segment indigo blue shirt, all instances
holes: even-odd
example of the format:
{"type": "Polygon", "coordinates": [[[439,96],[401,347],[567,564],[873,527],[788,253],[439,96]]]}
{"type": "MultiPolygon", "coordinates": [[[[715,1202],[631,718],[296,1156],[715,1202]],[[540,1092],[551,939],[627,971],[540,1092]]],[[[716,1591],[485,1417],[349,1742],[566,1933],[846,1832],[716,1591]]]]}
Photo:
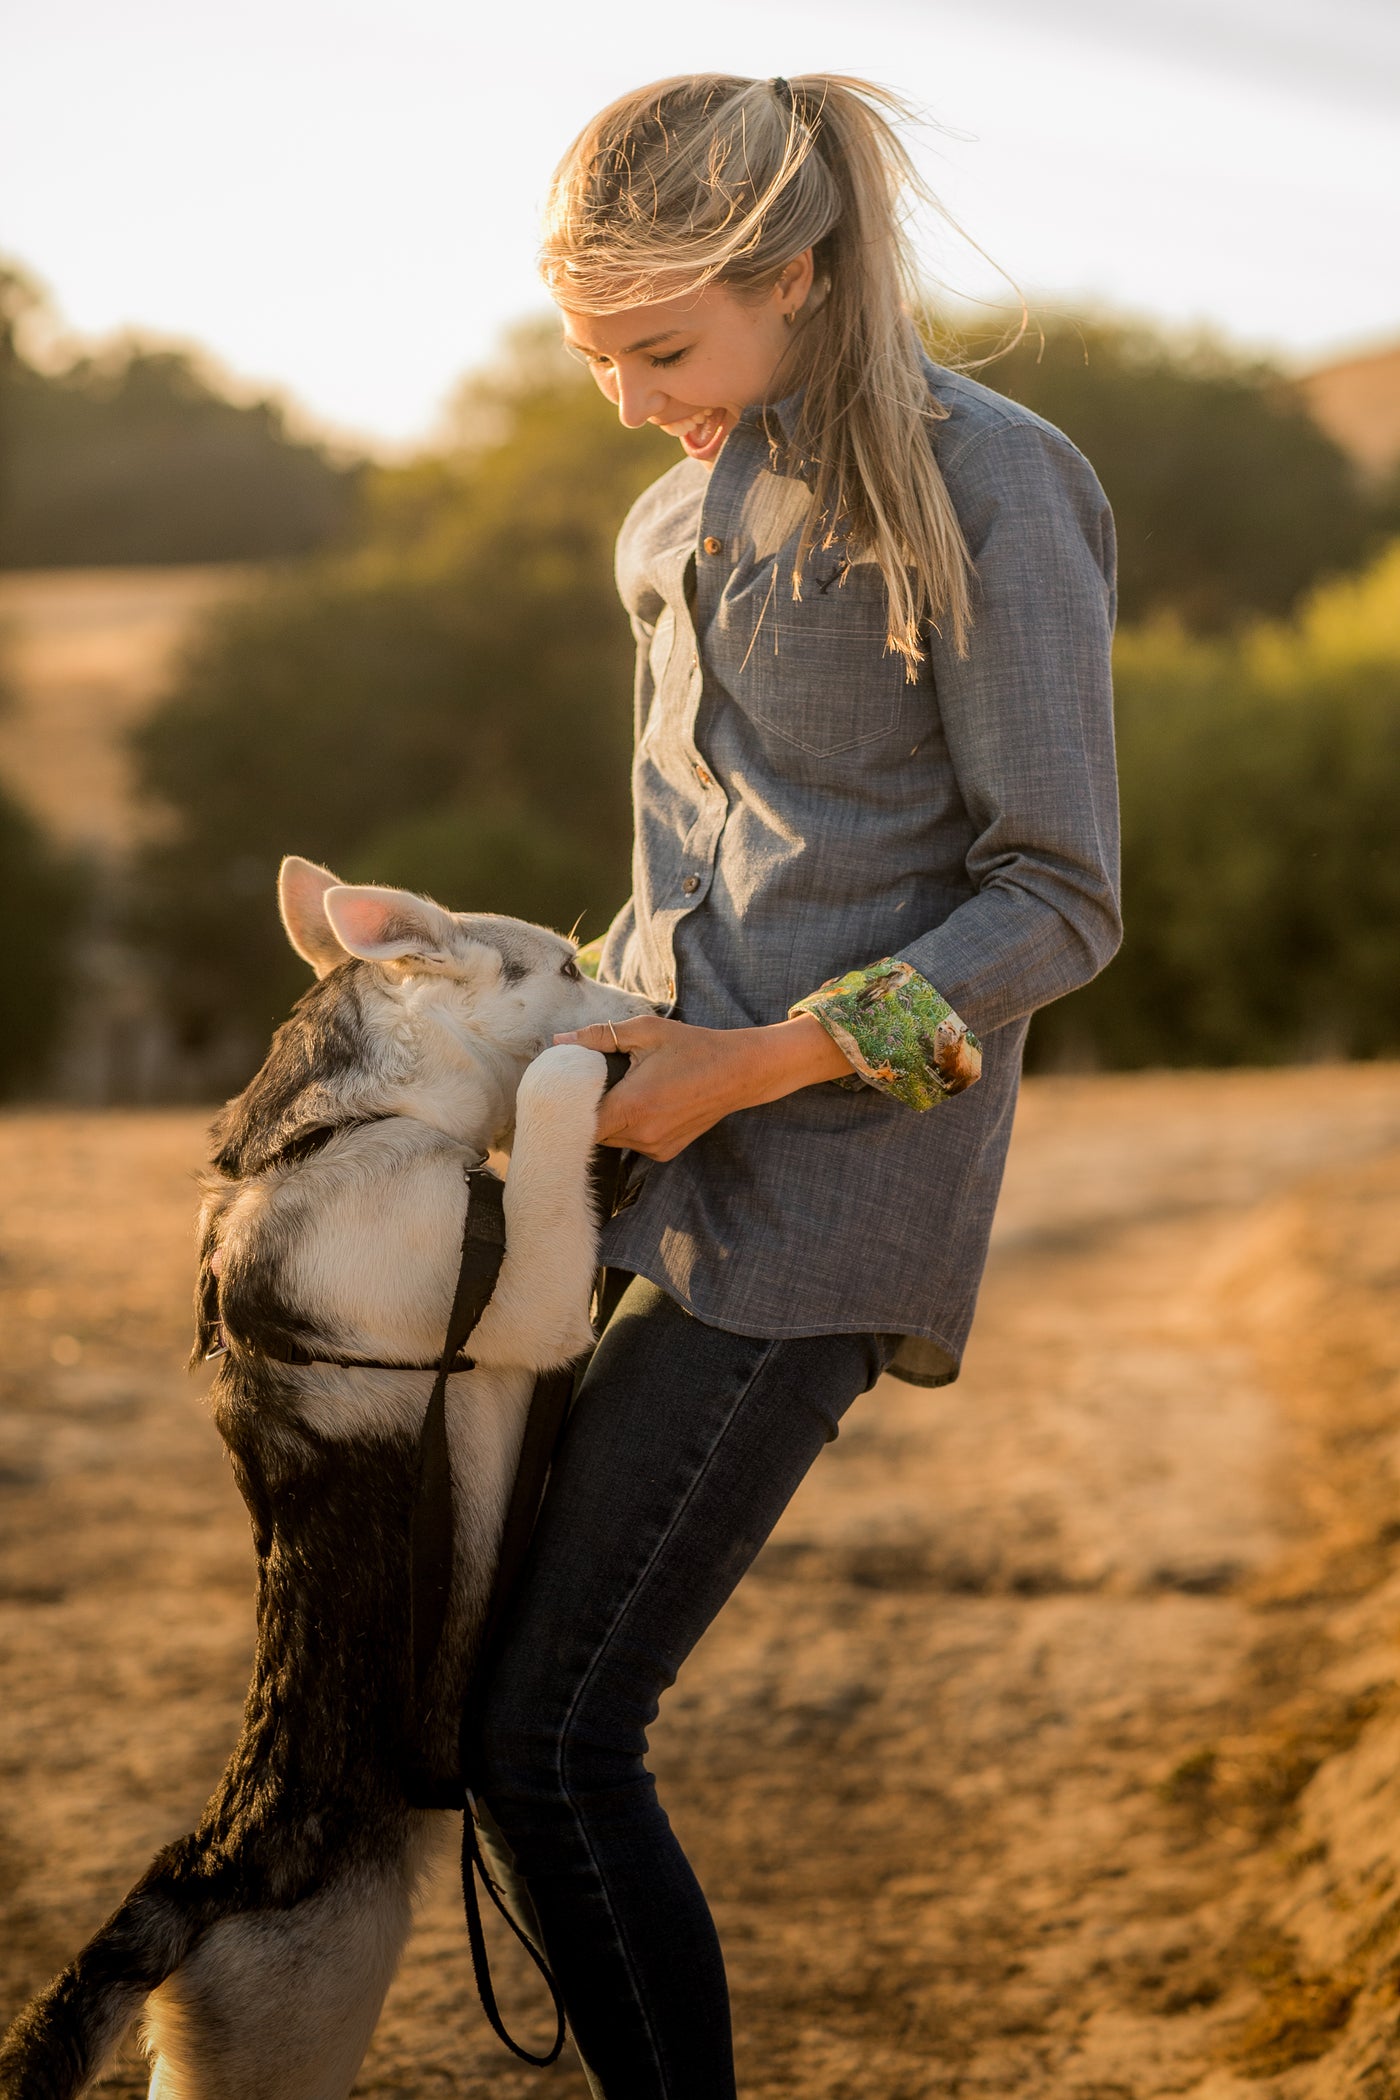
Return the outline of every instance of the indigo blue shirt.
{"type": "Polygon", "coordinates": [[[605,937],[599,976],[673,1004],[678,1019],[716,1028],[774,1023],[825,980],[889,955],[910,962],[983,1042],[982,1078],[923,1114],[873,1088],[824,1084],[728,1116],[672,1161],[649,1166],[603,1242],[608,1261],[651,1278],[703,1320],[744,1333],[896,1332],[905,1336],[894,1370],[924,1384],[954,1379],[970,1326],[1010,1134],[1027,1021],[1033,1010],[1088,980],[1111,958],[1120,936],[1110,645],[1114,608],[1114,533],[1105,495],[1084,457],[1052,426],[981,385],[930,364],[930,389],[948,411],[931,440],[975,565],[974,624],[965,658],[935,632],[916,683],[886,645],[885,591],[879,567],[830,549],[812,554],[796,602],[790,580],[808,494],[786,448],[794,403],[768,409],[746,411],[710,469],[684,460],[642,494],[619,534],[616,576],[637,639],[633,894],[605,937]]]}

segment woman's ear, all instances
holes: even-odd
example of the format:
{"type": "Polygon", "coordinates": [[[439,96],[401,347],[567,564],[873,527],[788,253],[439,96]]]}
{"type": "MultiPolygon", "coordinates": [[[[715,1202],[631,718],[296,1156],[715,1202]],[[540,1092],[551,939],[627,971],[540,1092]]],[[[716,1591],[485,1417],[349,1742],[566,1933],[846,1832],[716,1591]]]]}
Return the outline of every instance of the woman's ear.
{"type": "Polygon", "coordinates": [[[808,303],[814,283],[814,257],[813,248],[809,247],[784,266],[776,282],[774,290],[779,308],[785,319],[795,319],[808,303]]]}
{"type": "Polygon", "coordinates": [[[318,977],[322,977],[347,959],[347,953],[327,920],[324,907],[325,894],[341,880],[326,868],[295,856],[287,856],[281,864],[278,882],[279,906],[284,928],[295,951],[312,966],[318,977]]]}

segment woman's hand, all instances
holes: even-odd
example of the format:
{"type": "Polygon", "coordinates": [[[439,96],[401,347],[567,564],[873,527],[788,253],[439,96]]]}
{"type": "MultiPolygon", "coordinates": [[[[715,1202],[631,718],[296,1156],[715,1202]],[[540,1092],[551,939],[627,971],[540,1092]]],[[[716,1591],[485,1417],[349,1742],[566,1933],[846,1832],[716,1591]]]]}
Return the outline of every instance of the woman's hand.
{"type": "Polygon", "coordinates": [[[631,1057],[631,1071],[603,1097],[598,1115],[597,1143],[634,1150],[657,1161],[670,1160],[707,1129],[733,1111],[777,1099],[808,1085],[850,1074],[850,1063],[812,1015],[806,1014],[766,1027],[714,1030],[650,1016],[592,1026],[553,1038],[606,1052],[617,1048],[631,1057]]]}

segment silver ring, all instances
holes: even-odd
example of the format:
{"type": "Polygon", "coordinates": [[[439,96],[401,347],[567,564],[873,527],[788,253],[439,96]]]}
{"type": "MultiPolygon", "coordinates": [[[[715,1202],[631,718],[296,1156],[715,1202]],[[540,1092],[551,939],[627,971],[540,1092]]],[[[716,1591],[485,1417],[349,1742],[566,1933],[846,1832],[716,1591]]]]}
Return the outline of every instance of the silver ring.
{"type": "Polygon", "coordinates": [[[607,1024],[611,1033],[614,1045],[614,1050],[619,1054],[623,1054],[618,1038],[615,1023],[610,1020],[607,1024]]]}

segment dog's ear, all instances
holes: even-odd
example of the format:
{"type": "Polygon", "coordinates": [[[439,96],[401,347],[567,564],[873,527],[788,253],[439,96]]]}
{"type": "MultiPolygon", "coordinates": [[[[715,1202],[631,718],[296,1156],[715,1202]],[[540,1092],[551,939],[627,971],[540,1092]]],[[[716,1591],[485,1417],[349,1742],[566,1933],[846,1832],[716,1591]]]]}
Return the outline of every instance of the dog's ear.
{"type": "Polygon", "coordinates": [[[323,908],[331,929],[343,952],[380,964],[412,958],[449,969],[461,964],[461,942],[452,916],[427,899],[408,892],[372,886],[336,885],[325,892],[323,908]]]}
{"type": "Polygon", "coordinates": [[[347,959],[347,951],[339,941],[326,916],[323,902],[327,891],[339,884],[339,878],[327,869],[296,856],[288,856],[282,861],[278,883],[279,906],[283,924],[293,949],[322,977],[347,959]]]}

